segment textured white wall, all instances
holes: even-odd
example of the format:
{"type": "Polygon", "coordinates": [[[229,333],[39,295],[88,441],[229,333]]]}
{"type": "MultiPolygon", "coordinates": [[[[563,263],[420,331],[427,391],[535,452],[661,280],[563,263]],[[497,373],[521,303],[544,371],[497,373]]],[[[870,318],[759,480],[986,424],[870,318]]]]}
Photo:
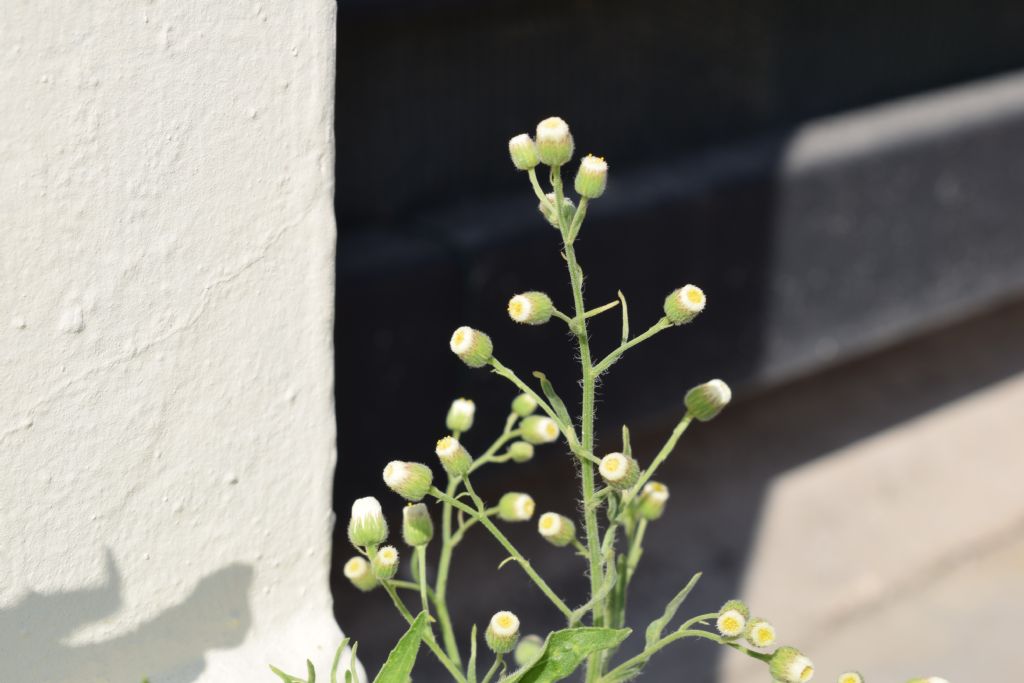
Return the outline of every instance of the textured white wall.
{"type": "Polygon", "coordinates": [[[331,338],[333,310],[332,122],[335,3],[331,0],[252,2],[245,0],[3,0],[0,8],[0,437],[0,681],[48,682],[215,681],[219,682],[273,680],[267,661],[298,671],[305,655],[328,662],[338,638],[327,587],[334,441],[331,338]]]}

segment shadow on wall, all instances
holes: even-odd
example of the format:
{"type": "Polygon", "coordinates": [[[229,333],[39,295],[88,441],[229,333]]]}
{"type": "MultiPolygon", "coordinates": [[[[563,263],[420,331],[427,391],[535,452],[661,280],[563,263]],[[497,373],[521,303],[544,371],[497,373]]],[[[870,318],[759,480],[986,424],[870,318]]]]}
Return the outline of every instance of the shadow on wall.
{"type": "Polygon", "coordinates": [[[53,594],[28,593],[17,603],[0,611],[0,641],[18,653],[0,657],[0,681],[45,681],[53,683],[83,683],[115,681],[119,683],[137,683],[147,677],[153,682],[189,683],[197,679],[206,667],[204,653],[212,649],[229,648],[241,644],[251,625],[248,596],[253,576],[253,569],[246,565],[232,564],[203,578],[187,598],[132,631],[105,641],[74,646],[66,642],[80,628],[116,613],[122,605],[123,580],[109,549],[106,554],[105,578],[100,586],[53,594]]]}

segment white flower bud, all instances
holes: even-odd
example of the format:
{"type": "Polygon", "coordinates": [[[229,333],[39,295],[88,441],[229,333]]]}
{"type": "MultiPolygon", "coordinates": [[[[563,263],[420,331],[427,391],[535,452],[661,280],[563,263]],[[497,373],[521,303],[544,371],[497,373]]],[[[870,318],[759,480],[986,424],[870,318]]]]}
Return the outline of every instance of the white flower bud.
{"type": "Polygon", "coordinates": [[[372,573],[370,563],[359,555],[348,560],[345,564],[343,570],[344,576],[360,591],[367,592],[375,588],[378,584],[377,580],[372,573]]]}
{"type": "Polygon", "coordinates": [[[504,654],[513,650],[519,637],[520,622],[517,616],[509,611],[500,611],[492,616],[485,633],[485,640],[489,648],[497,654],[504,654]]]}
{"type": "Polygon", "coordinates": [[[747,625],[747,621],[750,617],[749,609],[744,602],[737,600],[729,600],[719,609],[719,615],[716,622],[716,626],[719,632],[723,637],[731,639],[737,638],[743,634],[747,625]]]}
{"type": "Polygon", "coordinates": [[[812,661],[795,648],[786,646],[776,650],[769,663],[769,669],[773,678],[781,683],[806,683],[812,679],[814,673],[814,669],[812,661]]]}
{"type": "Polygon", "coordinates": [[[864,678],[859,672],[852,671],[841,674],[837,679],[837,683],[864,683],[864,678]]]}
{"type": "Polygon", "coordinates": [[[481,368],[489,362],[493,354],[493,345],[489,336],[484,333],[467,326],[463,326],[454,331],[450,341],[450,348],[466,365],[472,368],[481,368]]]}
{"type": "Polygon", "coordinates": [[[536,145],[530,136],[524,133],[515,136],[509,140],[509,151],[511,159],[516,168],[523,171],[531,169],[537,166],[539,162],[536,145]]]}
{"type": "Polygon", "coordinates": [[[537,445],[556,442],[560,435],[560,431],[555,421],[548,417],[536,415],[532,415],[523,419],[520,424],[520,428],[523,439],[532,444],[537,445]]]}
{"type": "Polygon", "coordinates": [[[432,472],[428,466],[418,463],[399,461],[395,460],[390,462],[383,471],[383,478],[388,487],[406,499],[415,502],[421,500],[428,492],[432,485],[432,472]]]}
{"type": "Polygon", "coordinates": [[[452,477],[461,477],[467,474],[473,461],[472,457],[459,441],[450,436],[445,436],[437,442],[435,451],[445,471],[452,477]]]}
{"type": "Polygon", "coordinates": [[[355,500],[352,506],[348,530],[349,541],[356,547],[376,546],[385,541],[388,534],[388,528],[379,501],[373,497],[366,497],[355,500]]]}
{"type": "Polygon", "coordinates": [[[558,117],[549,117],[538,124],[536,134],[536,145],[538,158],[545,164],[551,166],[561,166],[567,163],[572,157],[574,149],[574,142],[568,124],[562,119],[558,117]]]}
{"type": "Polygon", "coordinates": [[[508,312],[511,319],[516,322],[524,324],[535,325],[545,324],[550,320],[553,314],[554,308],[551,298],[546,294],[538,291],[531,291],[513,296],[508,303],[508,312]]]}
{"type": "Polygon", "coordinates": [[[667,486],[659,482],[651,481],[644,485],[641,495],[638,502],[638,511],[641,517],[650,521],[658,520],[663,514],[669,495],[669,491],[667,486]]]}
{"type": "Polygon", "coordinates": [[[466,432],[470,430],[473,424],[475,413],[475,405],[473,401],[465,398],[459,398],[452,402],[446,418],[446,426],[450,431],[457,432],[466,432]]]}
{"type": "Polygon", "coordinates": [[[498,510],[498,515],[501,520],[508,522],[518,522],[527,521],[531,519],[535,509],[535,503],[532,497],[528,494],[517,492],[511,492],[503,495],[499,501],[498,510]]]}
{"type": "Polygon", "coordinates": [[[667,296],[664,303],[664,312],[669,321],[676,325],[680,325],[691,322],[698,314],[702,312],[706,304],[706,297],[701,289],[688,283],[683,287],[674,291],[667,296]]]}
{"type": "Polygon", "coordinates": [[[757,648],[764,648],[771,647],[774,643],[776,639],[776,631],[773,625],[762,619],[758,618],[754,618],[748,621],[744,636],[748,643],[757,648]]]}
{"type": "Polygon", "coordinates": [[[731,400],[731,390],[725,382],[719,379],[714,379],[689,390],[685,397],[685,404],[689,412],[699,421],[706,422],[716,417],[731,400]]]}
{"type": "Polygon", "coordinates": [[[538,406],[537,401],[529,394],[524,393],[518,395],[512,402],[512,411],[520,417],[526,417],[532,414],[538,406]]]}
{"type": "Polygon", "coordinates": [[[575,181],[576,192],[582,197],[593,199],[599,198],[604,192],[606,187],[608,171],[608,165],[604,159],[591,155],[587,155],[581,161],[575,181]]]}
{"type": "Polygon", "coordinates": [[[388,545],[380,548],[372,559],[371,566],[373,573],[377,580],[384,581],[391,579],[396,575],[398,568],[399,555],[397,550],[392,546],[388,545]]]}
{"type": "Polygon", "coordinates": [[[538,525],[538,531],[543,538],[553,545],[560,547],[568,545],[574,540],[576,535],[574,523],[568,518],[553,512],[546,512],[539,518],[538,525]]]}
{"type": "Polygon", "coordinates": [[[599,467],[599,474],[609,486],[619,491],[628,489],[636,483],[640,475],[639,467],[634,459],[621,453],[610,453],[602,458],[599,467]]]}

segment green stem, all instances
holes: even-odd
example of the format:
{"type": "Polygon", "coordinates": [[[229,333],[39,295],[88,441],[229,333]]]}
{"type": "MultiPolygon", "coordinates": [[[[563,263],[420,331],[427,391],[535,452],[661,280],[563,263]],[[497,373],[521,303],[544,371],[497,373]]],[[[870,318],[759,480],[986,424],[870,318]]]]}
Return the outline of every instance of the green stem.
{"type": "Polygon", "coordinates": [[[610,353],[596,365],[593,369],[594,374],[598,376],[604,372],[621,357],[624,352],[660,332],[673,327],[672,323],[668,319],[663,317],[653,325],[646,331],[630,340],[626,341],[610,353]]]}
{"type": "Polygon", "coordinates": [[[659,640],[653,645],[634,657],[624,662],[610,671],[599,679],[600,683],[616,683],[633,677],[638,672],[630,673],[636,666],[645,664],[654,654],[675,641],[691,637],[704,638],[719,644],[729,644],[718,635],[705,631],[680,629],[659,640]]]}
{"type": "Polygon", "coordinates": [[[426,566],[426,550],[425,546],[416,546],[415,553],[417,557],[419,572],[419,587],[423,611],[430,616],[430,604],[428,600],[427,589],[426,566]]]}
{"type": "Polygon", "coordinates": [[[488,683],[491,679],[497,672],[502,663],[503,659],[503,654],[497,654],[494,662],[480,683],[488,683]]]}
{"type": "Polygon", "coordinates": [[[550,204],[546,194],[541,187],[538,180],[535,167],[528,170],[528,175],[533,189],[539,201],[543,204],[550,204]]]}
{"type": "MultiPolygon", "coordinates": [[[[457,546],[463,539],[468,529],[477,523],[477,518],[474,517],[462,523],[452,536],[451,543],[453,547],[457,546]]],[[[489,517],[494,516],[499,513],[498,507],[486,509],[483,514],[489,517]]]]}
{"type": "Polygon", "coordinates": [[[628,506],[651,478],[658,468],[671,453],[681,437],[693,420],[693,417],[688,411],[674,429],[669,438],[649,466],[634,485],[623,497],[623,515],[628,510],[628,506]]]}
{"type": "MultiPolygon", "coordinates": [[[[441,629],[446,651],[455,663],[461,668],[461,658],[450,615],[447,606],[446,594],[452,554],[454,547],[452,543],[452,506],[445,504],[442,510],[442,544],[438,566],[435,588],[437,616],[441,629]]],[[[450,499],[454,495],[458,485],[458,479],[449,478],[446,491],[450,499]]]]}
{"type": "MultiPolygon", "coordinates": [[[[466,679],[459,667],[455,665],[452,661],[437,644],[432,634],[429,630],[425,630],[423,634],[422,640],[434,654],[441,663],[449,672],[458,683],[467,683],[466,679]]],[[[392,600],[398,610],[410,625],[413,623],[414,619],[388,580],[381,584],[392,600]]]]}
{"type": "Polygon", "coordinates": [[[489,362],[495,373],[509,380],[523,392],[529,394],[537,403],[540,408],[556,423],[569,444],[571,450],[580,456],[580,445],[573,426],[563,421],[545,399],[519,378],[516,373],[492,357],[489,362]]]}
{"type": "Polygon", "coordinates": [[[512,556],[545,595],[566,618],[571,618],[572,611],[554,592],[548,585],[537,573],[530,564],[505,536],[490,520],[487,516],[432,486],[429,494],[477,519],[512,556]]]}

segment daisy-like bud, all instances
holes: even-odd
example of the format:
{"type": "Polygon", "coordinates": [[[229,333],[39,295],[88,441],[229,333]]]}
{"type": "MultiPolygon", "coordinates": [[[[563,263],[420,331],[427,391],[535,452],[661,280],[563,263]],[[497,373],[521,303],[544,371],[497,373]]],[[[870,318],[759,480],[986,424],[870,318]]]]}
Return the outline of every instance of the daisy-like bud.
{"type": "Polygon", "coordinates": [[[435,451],[445,471],[452,477],[461,477],[467,474],[473,461],[472,457],[459,441],[450,436],[446,436],[437,442],[435,451]]]}
{"type": "Polygon", "coordinates": [[[475,405],[473,401],[465,398],[459,398],[452,402],[446,417],[446,426],[450,431],[463,433],[469,431],[473,424],[475,413],[475,405]]]}
{"type": "Polygon", "coordinates": [[[383,478],[388,487],[403,497],[413,502],[417,502],[426,496],[432,485],[432,470],[427,466],[420,463],[407,462],[395,460],[390,462],[383,471],[383,478]]]}
{"type": "Polygon", "coordinates": [[[841,674],[838,678],[836,683],[864,683],[864,678],[859,672],[852,671],[841,674]]]}
{"type": "Polygon", "coordinates": [[[508,452],[513,462],[520,463],[524,463],[532,459],[534,455],[534,446],[526,441],[515,441],[508,447],[508,452]]]}
{"type": "Polygon", "coordinates": [[[587,155],[582,160],[575,181],[576,192],[582,197],[593,199],[599,198],[604,193],[607,181],[608,165],[604,159],[591,155],[587,155]]]}
{"type": "MultiPolygon", "coordinates": [[[[547,201],[539,203],[538,208],[541,213],[553,228],[560,228],[557,215],[554,211],[557,200],[555,193],[546,193],[547,201]]],[[[562,210],[562,216],[566,226],[570,225],[575,214],[576,207],[573,201],[567,197],[563,197],[562,210]]]]}
{"type": "Polygon", "coordinates": [[[658,520],[663,514],[669,495],[669,491],[667,486],[659,482],[652,482],[645,484],[638,502],[638,511],[641,517],[650,521],[658,520]]]}
{"type": "Polygon", "coordinates": [[[716,623],[716,627],[723,637],[731,639],[740,637],[746,631],[747,621],[750,617],[749,610],[745,603],[739,600],[730,600],[721,607],[716,623]]]}
{"type": "Polygon", "coordinates": [[[432,540],[434,533],[434,528],[432,520],[426,505],[421,503],[407,505],[403,511],[403,527],[402,532],[405,543],[413,547],[426,545],[432,540]]]}
{"type": "Polygon", "coordinates": [[[551,298],[547,294],[537,291],[531,291],[513,296],[508,303],[508,312],[511,319],[516,322],[524,324],[535,325],[545,324],[551,319],[554,308],[551,298]]]}
{"type": "Polygon", "coordinates": [[[689,390],[685,397],[685,404],[689,412],[699,421],[706,422],[716,417],[731,400],[731,390],[725,382],[719,379],[714,379],[689,390]]]}
{"type": "Polygon", "coordinates": [[[454,331],[450,341],[450,349],[468,366],[472,368],[481,368],[489,362],[493,354],[493,344],[489,336],[484,333],[467,326],[463,326],[454,331]]]}
{"type": "Polygon", "coordinates": [[[522,667],[534,661],[540,653],[544,644],[544,639],[535,634],[530,634],[525,636],[520,640],[515,649],[513,655],[516,666],[522,667]]]}
{"type": "Polygon", "coordinates": [[[388,527],[383,515],[380,503],[373,497],[365,497],[355,500],[352,506],[348,530],[348,536],[351,543],[357,547],[376,546],[384,542],[388,535],[388,527]]]}
{"type": "Polygon", "coordinates": [[[693,285],[688,284],[683,287],[674,291],[667,296],[664,303],[664,312],[669,321],[676,325],[682,325],[690,322],[704,309],[706,302],[706,297],[701,289],[693,285]]]}
{"type": "Polygon", "coordinates": [[[535,503],[533,499],[530,495],[519,492],[511,492],[503,495],[499,501],[498,510],[498,515],[501,520],[508,522],[519,522],[528,521],[531,519],[535,509],[535,503]]]}
{"type": "Polygon", "coordinates": [[[786,646],[776,650],[769,663],[769,669],[773,678],[781,683],[806,683],[812,679],[814,673],[814,669],[812,661],[795,648],[786,646]]]}
{"type": "Polygon", "coordinates": [[[492,616],[485,633],[485,639],[489,648],[497,654],[504,654],[510,652],[514,649],[519,636],[520,623],[518,617],[510,611],[499,611],[492,616]]]}
{"type": "Polygon", "coordinates": [[[557,547],[563,547],[571,543],[575,538],[576,533],[574,523],[568,518],[553,512],[546,512],[539,517],[538,526],[538,531],[543,538],[557,547]]]}
{"type": "Polygon", "coordinates": [[[621,453],[610,453],[602,458],[599,467],[599,474],[609,486],[617,490],[625,490],[635,484],[640,474],[638,465],[634,459],[621,453]]]}
{"type": "Polygon", "coordinates": [[[524,440],[532,444],[537,445],[545,444],[554,442],[560,437],[560,432],[556,422],[547,416],[532,415],[523,419],[520,424],[520,429],[524,440]]]}
{"type": "Polygon", "coordinates": [[[514,413],[520,417],[526,417],[532,414],[538,406],[537,401],[529,394],[524,393],[518,395],[512,402],[511,406],[514,413]]]}
{"type": "Polygon", "coordinates": [[[380,548],[371,561],[371,567],[374,575],[378,581],[384,581],[392,578],[397,574],[399,556],[398,551],[392,546],[388,545],[380,548]]]}
{"type": "Polygon", "coordinates": [[[375,588],[378,584],[377,580],[373,574],[370,564],[367,560],[360,556],[354,556],[345,563],[343,570],[344,576],[360,591],[367,592],[375,588]]]}
{"type": "Polygon", "coordinates": [[[753,646],[759,648],[766,648],[772,646],[776,639],[776,631],[773,625],[763,619],[755,617],[748,622],[744,635],[745,639],[753,646]]]}
{"type": "Polygon", "coordinates": [[[536,136],[536,142],[537,154],[540,161],[549,166],[561,166],[567,163],[572,157],[574,150],[574,141],[567,123],[559,117],[549,117],[540,122],[537,127],[536,136]]]}
{"type": "Polygon", "coordinates": [[[536,167],[539,163],[536,145],[533,140],[529,135],[524,133],[515,136],[509,140],[509,151],[511,159],[516,168],[522,171],[529,170],[536,167]]]}

